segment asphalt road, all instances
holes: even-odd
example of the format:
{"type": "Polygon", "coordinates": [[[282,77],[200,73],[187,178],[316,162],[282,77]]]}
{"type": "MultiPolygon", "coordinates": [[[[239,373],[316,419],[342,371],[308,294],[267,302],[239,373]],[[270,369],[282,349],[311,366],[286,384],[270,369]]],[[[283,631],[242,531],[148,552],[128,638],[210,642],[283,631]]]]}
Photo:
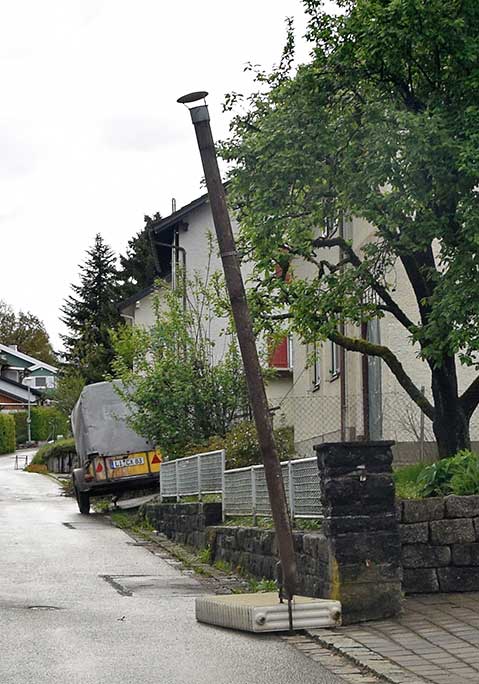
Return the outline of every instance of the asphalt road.
{"type": "Polygon", "coordinates": [[[205,585],[189,574],[179,570],[176,562],[152,554],[99,516],[80,516],[73,499],[61,497],[58,485],[46,476],[15,471],[12,455],[0,458],[0,684],[7,684],[251,684],[267,682],[274,684],[340,684],[343,680],[333,675],[276,636],[245,634],[196,623],[194,616],[194,597],[205,590],[205,585]]]}

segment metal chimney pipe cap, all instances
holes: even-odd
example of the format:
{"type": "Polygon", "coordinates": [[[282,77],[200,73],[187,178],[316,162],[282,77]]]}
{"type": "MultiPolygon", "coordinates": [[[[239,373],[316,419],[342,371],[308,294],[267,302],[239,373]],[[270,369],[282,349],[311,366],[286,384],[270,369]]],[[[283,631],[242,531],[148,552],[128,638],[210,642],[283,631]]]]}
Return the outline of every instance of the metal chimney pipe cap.
{"type": "Polygon", "coordinates": [[[189,93],[182,96],[177,99],[177,102],[185,105],[191,103],[195,102],[199,100],[204,99],[208,96],[208,91],[194,91],[196,92],[189,93]]]}

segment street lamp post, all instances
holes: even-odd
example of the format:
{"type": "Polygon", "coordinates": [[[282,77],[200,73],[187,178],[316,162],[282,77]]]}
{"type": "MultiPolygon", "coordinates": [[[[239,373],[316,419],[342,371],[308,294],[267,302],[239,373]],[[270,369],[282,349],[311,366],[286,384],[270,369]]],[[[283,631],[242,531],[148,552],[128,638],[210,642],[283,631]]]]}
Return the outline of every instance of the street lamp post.
{"type": "MultiPolygon", "coordinates": [[[[275,445],[271,415],[269,410],[257,348],[234,238],[226,202],[226,197],[219,170],[210,124],[208,108],[206,102],[190,109],[191,118],[194,126],[203,167],[225,278],[244,366],[249,395],[258,435],[258,439],[263,460],[270,502],[278,544],[284,592],[289,604],[290,627],[292,627],[292,609],[291,600],[296,591],[296,563],[292,533],[280,463],[275,445]]],[[[202,100],[208,95],[202,91],[189,94],[179,98],[178,102],[186,105],[202,100]]]]}

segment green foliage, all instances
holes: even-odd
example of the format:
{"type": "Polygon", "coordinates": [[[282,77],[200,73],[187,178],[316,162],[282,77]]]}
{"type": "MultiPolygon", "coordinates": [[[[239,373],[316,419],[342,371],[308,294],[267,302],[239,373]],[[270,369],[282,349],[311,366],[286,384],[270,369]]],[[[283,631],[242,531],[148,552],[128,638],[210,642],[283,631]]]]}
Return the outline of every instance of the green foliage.
{"type": "Polygon", "coordinates": [[[70,368],[63,370],[58,378],[56,387],[52,394],[52,398],[56,406],[60,412],[69,419],[72,410],[78,399],[85,384],[85,379],[76,371],[70,368]]]}
{"type": "Polygon", "coordinates": [[[64,440],[59,440],[53,443],[49,443],[42,446],[36,453],[31,462],[37,465],[47,465],[47,459],[52,456],[63,456],[71,454],[76,454],[76,451],[74,439],[62,439],[64,440]]]}
{"type": "MultiPolygon", "coordinates": [[[[256,427],[252,421],[242,421],[231,428],[226,435],[225,444],[227,464],[228,468],[238,468],[263,463],[257,436],[256,427]]],[[[294,455],[294,436],[292,428],[288,427],[282,427],[274,430],[274,434],[278,453],[280,460],[286,460],[294,455]]]]}
{"type": "Polygon", "coordinates": [[[16,442],[17,445],[26,443],[28,439],[28,430],[27,419],[28,415],[26,411],[16,411],[12,414],[15,420],[16,442]]]}
{"type": "Polygon", "coordinates": [[[200,563],[209,564],[211,564],[212,560],[212,551],[211,547],[208,546],[203,549],[200,550],[197,555],[197,558],[200,563]]]}
{"type": "Polygon", "coordinates": [[[423,496],[421,487],[418,483],[418,478],[421,474],[426,466],[423,464],[416,464],[399,468],[394,471],[394,478],[397,498],[405,499],[418,498],[422,498],[423,496]]]}
{"type": "Polygon", "coordinates": [[[39,406],[31,409],[31,430],[32,440],[37,441],[43,441],[53,439],[58,435],[66,435],[70,434],[69,419],[58,408],[51,406],[39,406]]]}
{"type": "Polygon", "coordinates": [[[15,451],[16,442],[15,433],[15,422],[13,416],[10,414],[4,414],[0,413],[0,454],[11,453],[15,451]]]}
{"type": "Polygon", "coordinates": [[[20,351],[37,359],[52,365],[56,365],[56,357],[50,342],[48,334],[42,321],[32,313],[28,312],[19,311],[18,314],[7,304],[0,299],[0,343],[8,345],[17,345],[20,351]]]}
{"type": "MultiPolygon", "coordinates": [[[[321,0],[305,0],[310,19],[307,36],[312,48],[312,61],[292,72],[294,46],[291,31],[281,62],[273,72],[256,71],[257,92],[253,93],[231,123],[232,136],[222,145],[222,155],[232,166],[228,196],[238,214],[242,232],[242,249],[255,263],[255,284],[251,298],[258,319],[274,330],[277,311],[287,311],[290,318],[285,327],[307,342],[329,338],[348,349],[381,357],[413,400],[430,416],[448,406],[452,432],[458,431],[451,444],[468,444],[467,423],[477,403],[477,390],[458,401],[454,355],[467,365],[476,365],[479,346],[479,156],[479,3],[475,0],[383,0],[340,0],[341,12],[326,12],[321,0]],[[434,407],[428,405],[390,348],[361,341],[354,326],[385,315],[385,310],[405,328],[405,339],[418,343],[421,357],[440,378],[434,385],[434,407]],[[396,272],[415,294],[417,313],[410,318],[395,298],[396,272]],[[351,216],[372,226],[373,240],[354,250],[349,235],[351,216]],[[346,336],[337,332],[342,323],[348,324],[346,336]]],[[[226,108],[243,105],[241,95],[229,95],[226,108]]],[[[438,416],[434,426],[437,434],[444,416],[438,416]]],[[[451,448],[439,443],[441,456],[451,448]]]]}
{"type": "Polygon", "coordinates": [[[131,427],[160,447],[164,455],[170,459],[185,455],[186,451],[211,444],[210,437],[223,437],[239,415],[248,411],[246,384],[238,349],[233,339],[224,342],[226,350],[222,358],[216,359],[214,345],[208,334],[209,324],[214,315],[210,292],[205,284],[195,279],[188,282],[188,306],[184,309],[182,292],[161,284],[156,303],[156,321],[151,330],[126,327],[112,334],[113,345],[116,353],[113,368],[116,376],[122,380],[127,389],[119,392],[132,408],[131,427]]]}
{"type": "Polygon", "coordinates": [[[125,255],[120,255],[120,269],[118,274],[120,293],[120,300],[126,299],[137,292],[151,285],[154,281],[156,277],[156,268],[147,227],[145,227],[129,240],[125,255]]]}
{"type": "Polygon", "coordinates": [[[116,327],[121,321],[117,308],[120,296],[117,282],[116,259],[114,252],[104,241],[101,235],[97,233],[93,247],[86,252],[86,259],[80,267],[79,284],[72,284],[71,288],[74,294],[69,296],[61,309],[63,315],[62,319],[69,331],[67,335],[62,336],[66,351],[66,359],[69,365],[74,367],[87,384],[104,380],[111,371],[113,352],[110,339],[110,329],[116,327]]]}
{"type": "Polygon", "coordinates": [[[254,578],[250,578],[248,581],[248,590],[253,593],[262,593],[273,592],[278,591],[278,586],[276,580],[267,579],[263,577],[260,581],[254,578]]]}
{"type": "Polygon", "coordinates": [[[140,515],[138,511],[132,512],[122,511],[120,510],[111,512],[111,519],[114,525],[122,529],[127,529],[146,538],[148,538],[150,532],[154,531],[154,528],[149,521],[140,515]]]}
{"type": "Polygon", "coordinates": [[[443,459],[424,468],[418,477],[417,482],[420,487],[423,496],[439,496],[451,494],[462,495],[479,494],[479,454],[464,450],[449,458],[443,459]]]}

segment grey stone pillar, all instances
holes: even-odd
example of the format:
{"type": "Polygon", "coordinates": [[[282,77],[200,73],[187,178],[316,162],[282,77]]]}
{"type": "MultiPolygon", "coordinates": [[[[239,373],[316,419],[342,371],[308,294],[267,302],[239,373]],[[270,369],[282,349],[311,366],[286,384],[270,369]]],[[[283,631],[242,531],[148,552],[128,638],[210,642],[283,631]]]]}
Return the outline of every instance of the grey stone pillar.
{"type": "Polygon", "coordinates": [[[316,446],[321,487],[321,496],[325,517],[322,529],[329,543],[330,561],[327,595],[342,602],[344,624],[389,617],[397,614],[401,607],[401,559],[399,524],[396,516],[395,491],[391,465],[392,461],[391,447],[393,442],[371,442],[326,443],[316,446]]]}

